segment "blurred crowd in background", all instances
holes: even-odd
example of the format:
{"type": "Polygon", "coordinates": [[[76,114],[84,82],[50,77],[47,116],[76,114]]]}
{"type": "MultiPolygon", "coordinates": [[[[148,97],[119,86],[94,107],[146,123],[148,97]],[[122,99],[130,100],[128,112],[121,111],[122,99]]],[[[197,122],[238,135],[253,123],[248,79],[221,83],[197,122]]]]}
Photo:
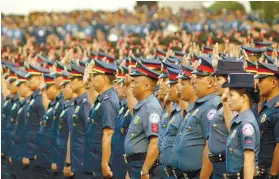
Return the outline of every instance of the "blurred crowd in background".
{"type": "Polygon", "coordinates": [[[150,7],[137,5],[132,13],[124,9],[120,9],[115,12],[94,11],[90,10],[74,11],[68,13],[58,12],[33,12],[26,16],[12,15],[8,15],[2,14],[1,31],[1,45],[2,58],[17,63],[21,66],[29,60],[33,58],[38,54],[46,56],[51,60],[60,60],[64,58],[66,54],[73,59],[87,59],[91,52],[104,52],[117,59],[124,59],[127,55],[142,56],[146,56],[152,54],[156,48],[166,51],[171,50],[186,52],[201,51],[205,45],[209,47],[216,43],[219,43],[219,51],[230,50],[234,50],[240,45],[245,45],[254,46],[253,42],[256,40],[263,41],[274,41],[273,48],[276,48],[279,41],[279,19],[266,20],[260,19],[254,14],[247,14],[241,10],[229,11],[224,9],[220,12],[216,12],[206,9],[198,9],[188,10],[181,8],[179,12],[174,14],[171,8],[165,7],[159,8],[156,4],[150,7]],[[227,44],[235,46],[231,49],[227,44]]]}

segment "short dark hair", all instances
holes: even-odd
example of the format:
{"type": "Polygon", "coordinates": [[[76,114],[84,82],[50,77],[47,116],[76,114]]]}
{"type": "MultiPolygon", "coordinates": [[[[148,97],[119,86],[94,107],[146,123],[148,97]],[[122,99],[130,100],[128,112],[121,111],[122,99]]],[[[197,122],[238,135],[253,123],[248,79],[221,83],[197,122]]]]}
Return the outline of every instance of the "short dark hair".
{"type": "Polygon", "coordinates": [[[254,88],[232,88],[230,89],[235,90],[238,94],[242,95],[246,94],[248,96],[249,100],[249,106],[250,104],[251,108],[254,103],[258,103],[259,101],[259,93],[256,92],[254,88]]]}

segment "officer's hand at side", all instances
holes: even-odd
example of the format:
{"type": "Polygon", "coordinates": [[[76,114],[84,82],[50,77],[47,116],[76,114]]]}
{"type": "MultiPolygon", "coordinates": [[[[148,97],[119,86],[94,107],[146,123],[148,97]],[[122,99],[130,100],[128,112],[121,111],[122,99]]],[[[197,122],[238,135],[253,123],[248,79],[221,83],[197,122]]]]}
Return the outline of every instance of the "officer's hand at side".
{"type": "Polygon", "coordinates": [[[149,174],[145,175],[143,175],[142,174],[141,179],[149,179],[150,178],[149,174]]]}
{"type": "Polygon", "coordinates": [[[30,164],[29,158],[25,158],[25,156],[22,160],[22,164],[25,166],[29,166],[30,164]]]}
{"type": "Polygon", "coordinates": [[[9,163],[12,164],[13,162],[11,157],[9,157],[9,163]]]}
{"type": "Polygon", "coordinates": [[[107,165],[102,165],[102,172],[104,177],[107,178],[112,178],[113,174],[109,166],[107,165]]]}
{"type": "Polygon", "coordinates": [[[69,177],[74,175],[71,170],[71,166],[65,166],[63,170],[64,174],[64,176],[69,177]]]}
{"type": "Polygon", "coordinates": [[[51,168],[53,172],[57,172],[57,167],[56,163],[52,163],[51,168]]]}

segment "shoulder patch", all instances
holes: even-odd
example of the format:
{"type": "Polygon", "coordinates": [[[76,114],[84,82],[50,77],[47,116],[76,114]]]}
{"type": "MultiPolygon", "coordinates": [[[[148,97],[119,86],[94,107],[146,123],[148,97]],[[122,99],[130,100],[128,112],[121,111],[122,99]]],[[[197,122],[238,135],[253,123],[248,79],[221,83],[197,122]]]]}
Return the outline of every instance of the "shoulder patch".
{"type": "Polygon", "coordinates": [[[217,112],[216,109],[211,109],[207,114],[208,121],[209,119],[210,121],[217,112]]]}
{"type": "Polygon", "coordinates": [[[247,123],[243,125],[242,130],[243,135],[248,136],[252,136],[254,133],[254,128],[252,124],[248,123],[247,123]]]}
{"type": "Polygon", "coordinates": [[[149,121],[152,123],[159,123],[160,119],[160,116],[156,113],[151,113],[149,116],[149,121]]]}

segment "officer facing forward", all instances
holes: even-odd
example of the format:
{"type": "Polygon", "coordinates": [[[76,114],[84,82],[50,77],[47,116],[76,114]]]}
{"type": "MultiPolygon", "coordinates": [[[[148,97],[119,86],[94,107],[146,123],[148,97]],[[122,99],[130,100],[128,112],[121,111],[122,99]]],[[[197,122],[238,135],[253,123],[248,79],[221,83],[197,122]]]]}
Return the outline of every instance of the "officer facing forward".
{"type": "Polygon", "coordinates": [[[136,68],[131,75],[133,77],[132,88],[131,88],[133,96],[139,101],[134,105],[133,110],[130,108],[132,96],[128,95],[128,103],[130,111],[133,115],[133,118],[129,127],[125,140],[124,144],[125,148],[125,159],[128,164],[128,169],[131,179],[137,179],[160,178],[160,169],[157,164],[158,152],[158,139],[159,123],[162,113],[162,108],[155,96],[153,94],[156,84],[159,75],[155,72],[142,65],[139,61],[136,68]]]}
{"type": "Polygon", "coordinates": [[[256,76],[259,80],[258,84],[260,92],[260,95],[266,99],[262,105],[262,108],[259,114],[258,123],[260,128],[261,136],[260,144],[259,163],[259,174],[261,178],[277,178],[279,173],[279,74],[277,66],[273,64],[268,64],[258,63],[258,73],[256,76]]]}
{"type": "Polygon", "coordinates": [[[115,121],[117,114],[119,106],[119,100],[117,95],[115,91],[112,86],[112,82],[116,71],[116,66],[113,64],[109,64],[95,59],[95,65],[92,70],[90,80],[94,88],[99,94],[96,99],[95,102],[89,112],[88,121],[86,131],[85,141],[84,156],[84,163],[83,168],[85,173],[88,177],[86,178],[95,178],[99,179],[105,177],[110,179],[113,175],[110,167],[111,145],[112,136],[114,132],[115,125],[115,121]]]}

